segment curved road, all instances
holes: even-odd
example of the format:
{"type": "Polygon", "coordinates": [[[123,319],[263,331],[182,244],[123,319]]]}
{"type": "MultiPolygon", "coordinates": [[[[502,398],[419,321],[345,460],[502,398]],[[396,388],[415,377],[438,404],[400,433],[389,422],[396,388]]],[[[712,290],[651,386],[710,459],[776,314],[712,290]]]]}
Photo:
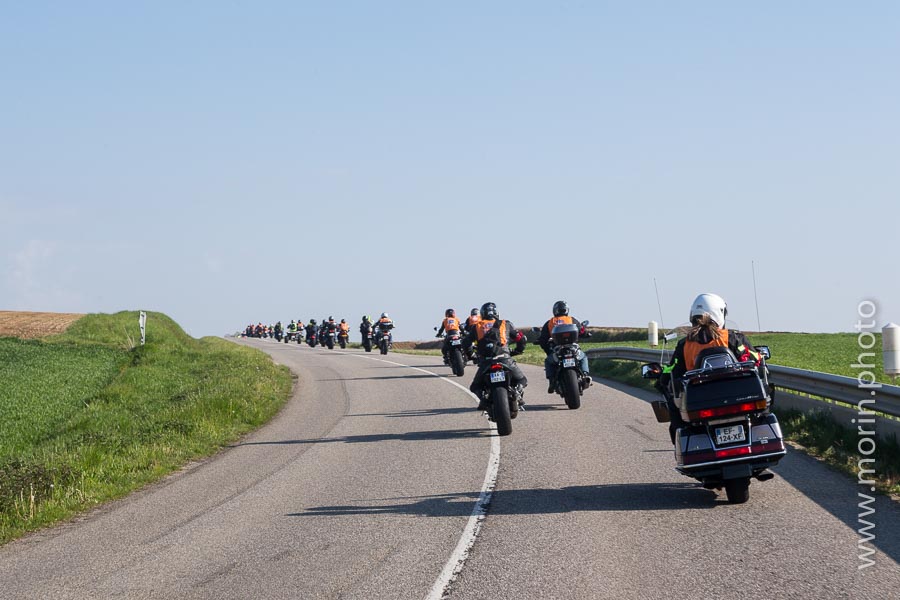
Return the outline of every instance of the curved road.
{"type": "MultiPolygon", "coordinates": [[[[900,598],[900,508],[882,497],[875,505],[875,567],[858,571],[858,485],[797,452],[789,452],[772,481],[752,484],[750,502],[736,507],[675,472],[666,427],[656,423],[642,393],[610,384],[591,387],[579,411],[568,411],[558,396],[546,395],[541,368],[524,366],[530,381],[527,410],[514,423],[513,436],[497,439],[467,392],[432,374],[451,375],[439,358],[324,350],[257,340],[242,342],[265,350],[300,376],[295,396],[273,422],[218,456],[66,525],[0,547],[0,598],[422,598],[444,594],[453,599],[508,598],[900,598]],[[485,520],[472,517],[485,485],[491,487],[499,445],[499,471],[485,520]],[[456,578],[444,589],[458,558],[467,557],[456,578]],[[474,527],[477,537],[467,553],[465,537],[474,527]]],[[[467,387],[474,369],[458,382],[467,387]]]]}

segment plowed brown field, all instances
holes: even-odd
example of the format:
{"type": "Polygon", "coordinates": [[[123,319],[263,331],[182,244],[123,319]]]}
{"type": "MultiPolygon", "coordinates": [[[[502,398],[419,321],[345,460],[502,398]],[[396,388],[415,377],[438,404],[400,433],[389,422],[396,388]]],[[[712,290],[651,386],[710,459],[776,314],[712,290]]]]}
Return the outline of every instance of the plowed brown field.
{"type": "Polygon", "coordinates": [[[64,332],[69,326],[84,315],[73,313],[59,313],[12,311],[0,311],[0,337],[37,338],[64,332]]]}

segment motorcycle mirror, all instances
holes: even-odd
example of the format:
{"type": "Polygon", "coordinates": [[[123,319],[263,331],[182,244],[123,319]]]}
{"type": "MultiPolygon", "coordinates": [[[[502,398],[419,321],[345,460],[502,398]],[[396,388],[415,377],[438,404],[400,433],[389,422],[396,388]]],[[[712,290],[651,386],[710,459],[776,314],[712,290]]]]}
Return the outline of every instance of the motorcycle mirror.
{"type": "Polygon", "coordinates": [[[537,327],[533,327],[531,328],[532,332],[536,333],[540,333],[541,329],[542,328],[537,327]]]}
{"type": "Polygon", "coordinates": [[[587,327],[588,326],[590,322],[589,320],[584,320],[586,321],[582,321],[582,325],[585,327],[587,327]]]}
{"type": "Polygon", "coordinates": [[[770,359],[771,355],[770,350],[768,346],[756,346],[755,348],[758,353],[763,356],[766,360],[770,359]]]}
{"type": "Polygon", "coordinates": [[[642,378],[649,379],[658,379],[662,372],[662,366],[658,363],[655,362],[642,365],[642,378]]]}

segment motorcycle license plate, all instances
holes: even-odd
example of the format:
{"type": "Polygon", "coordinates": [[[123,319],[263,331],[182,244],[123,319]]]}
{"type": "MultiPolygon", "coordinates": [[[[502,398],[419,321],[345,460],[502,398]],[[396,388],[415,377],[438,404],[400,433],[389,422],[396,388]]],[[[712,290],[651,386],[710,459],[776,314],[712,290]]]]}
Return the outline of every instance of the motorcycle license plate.
{"type": "Polygon", "coordinates": [[[461,345],[461,340],[457,339],[453,339],[452,341],[451,339],[451,345],[457,346],[455,345],[461,345]]]}
{"type": "Polygon", "coordinates": [[[564,358],[562,364],[564,368],[575,367],[575,358],[564,358]]]}
{"type": "Polygon", "coordinates": [[[735,426],[725,427],[715,429],[716,444],[719,445],[742,441],[746,440],[744,429],[740,424],[735,426]]]}
{"type": "Polygon", "coordinates": [[[494,371],[490,373],[490,379],[491,383],[498,383],[505,382],[506,378],[505,371],[499,370],[501,371],[494,371]]]}

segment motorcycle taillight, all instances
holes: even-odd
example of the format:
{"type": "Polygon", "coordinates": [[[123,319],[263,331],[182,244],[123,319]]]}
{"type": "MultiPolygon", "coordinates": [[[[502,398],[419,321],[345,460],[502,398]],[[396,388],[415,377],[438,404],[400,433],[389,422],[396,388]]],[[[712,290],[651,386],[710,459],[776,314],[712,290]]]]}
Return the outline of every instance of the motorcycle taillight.
{"type": "Polygon", "coordinates": [[[503,365],[499,363],[494,363],[490,368],[490,370],[501,370],[503,367],[503,365]]]}
{"type": "Polygon", "coordinates": [[[689,411],[689,417],[692,420],[700,420],[713,418],[744,413],[751,413],[766,409],[768,402],[764,399],[754,402],[748,402],[730,406],[726,406],[707,409],[702,409],[695,411],[689,411]]]}

